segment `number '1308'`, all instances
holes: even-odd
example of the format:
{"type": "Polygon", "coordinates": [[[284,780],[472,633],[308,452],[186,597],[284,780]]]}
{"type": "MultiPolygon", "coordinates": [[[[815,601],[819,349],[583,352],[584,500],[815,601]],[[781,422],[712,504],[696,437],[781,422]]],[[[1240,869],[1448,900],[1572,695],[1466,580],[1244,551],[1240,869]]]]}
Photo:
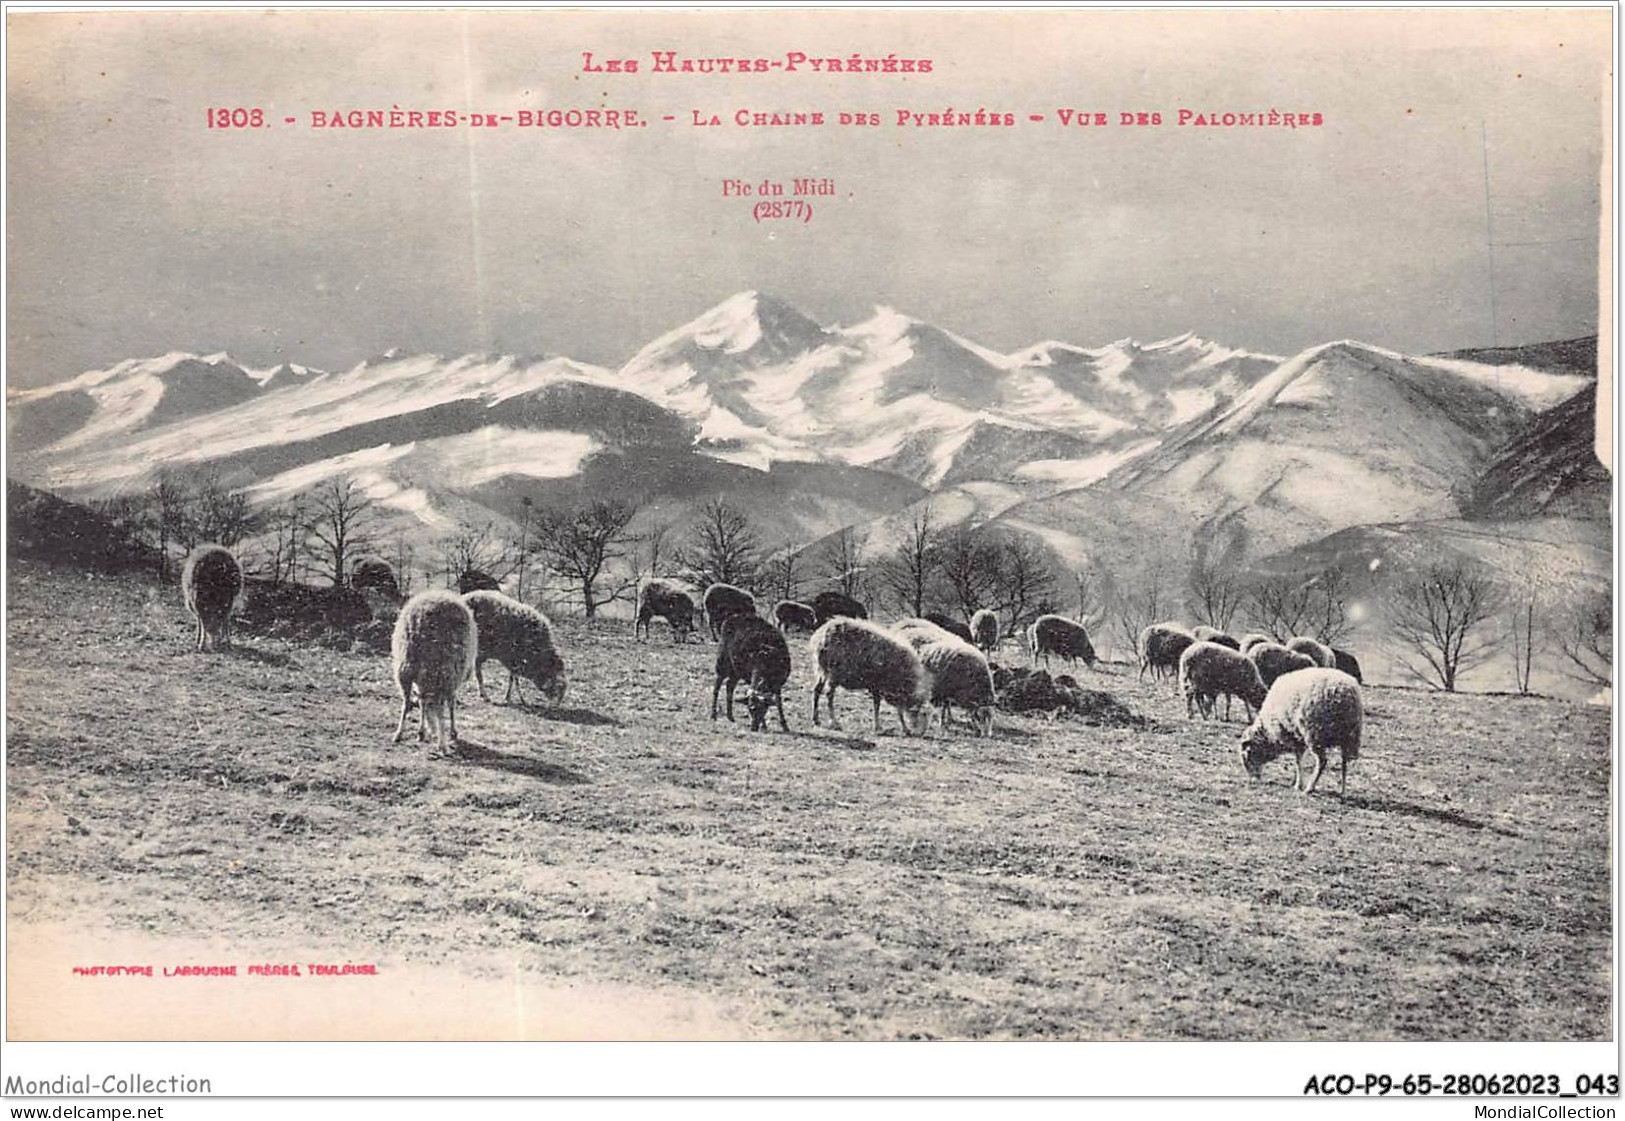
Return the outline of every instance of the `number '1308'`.
{"type": "Polygon", "coordinates": [[[256,128],[264,127],[264,110],[259,108],[210,108],[206,110],[207,120],[207,127],[211,129],[256,128]]]}

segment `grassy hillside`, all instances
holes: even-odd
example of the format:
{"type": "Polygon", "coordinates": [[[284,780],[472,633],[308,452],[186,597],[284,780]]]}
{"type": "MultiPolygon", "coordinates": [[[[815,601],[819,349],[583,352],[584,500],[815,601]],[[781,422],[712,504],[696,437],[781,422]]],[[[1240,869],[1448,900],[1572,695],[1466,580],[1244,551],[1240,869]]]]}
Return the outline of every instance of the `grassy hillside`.
{"type": "MultiPolygon", "coordinates": [[[[68,575],[11,563],[7,817],[11,922],[28,927],[71,920],[121,946],[131,936],[219,939],[249,960],[293,947],[325,947],[335,960],[378,961],[385,978],[466,978],[466,995],[525,982],[645,993],[719,1009],[722,1034],[802,1038],[1295,1039],[1602,1039],[1610,1031],[1609,713],[1553,700],[1369,689],[1367,743],[1347,796],[1296,797],[1284,767],[1250,784],[1233,755],[1239,724],[1188,723],[1170,685],[1140,685],[1122,665],[1078,677],[1113,692],[1152,722],[1144,731],[1000,717],[994,739],[874,736],[863,702],[843,693],[844,734],[809,727],[804,644],[795,643],[790,734],[756,734],[708,719],[712,646],[633,643],[628,629],[560,623],[571,694],[557,713],[483,703],[466,691],[461,755],[434,759],[418,743],[389,744],[397,704],[383,657],[249,638],[228,654],[196,655],[175,592],[135,580],[68,575]]],[[[459,1033],[472,1010],[456,1005],[392,1027],[392,1036],[459,1033]]],[[[190,991],[241,1016],[262,988],[228,980],[190,991]]],[[[526,1034],[563,1031],[540,1005],[527,1011],[526,1034]]],[[[356,982],[345,998],[362,1024],[373,991],[356,982]]],[[[685,1035],[678,1019],[642,1030],[685,1035]]]]}

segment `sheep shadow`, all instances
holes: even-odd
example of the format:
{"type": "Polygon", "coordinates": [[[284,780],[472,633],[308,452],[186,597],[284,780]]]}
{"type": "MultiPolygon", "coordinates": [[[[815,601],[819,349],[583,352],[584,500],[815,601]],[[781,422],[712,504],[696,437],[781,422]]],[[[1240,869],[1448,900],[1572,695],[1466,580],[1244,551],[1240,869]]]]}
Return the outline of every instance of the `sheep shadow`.
{"type": "Polygon", "coordinates": [[[224,648],[221,652],[235,659],[281,668],[296,667],[292,654],[282,651],[261,650],[254,647],[234,643],[224,648]]]}
{"type": "Polygon", "coordinates": [[[811,740],[819,744],[861,751],[871,751],[877,749],[876,739],[866,739],[840,731],[831,729],[828,733],[810,730],[792,730],[787,733],[773,726],[770,732],[776,737],[811,740]]]}
{"type": "Polygon", "coordinates": [[[590,784],[591,780],[580,773],[561,766],[530,757],[502,753],[465,738],[461,738],[446,758],[453,762],[529,777],[555,785],[577,785],[590,784]]]}
{"type": "Polygon", "coordinates": [[[584,726],[602,726],[621,727],[621,721],[588,709],[551,706],[527,699],[521,699],[515,702],[495,700],[489,703],[502,707],[519,710],[548,720],[584,726]]]}
{"type": "Polygon", "coordinates": [[[1521,834],[1509,829],[1472,818],[1456,811],[1427,807],[1379,796],[1371,796],[1352,793],[1344,795],[1343,800],[1346,804],[1355,808],[1455,826],[1476,831],[1487,831],[1510,838],[1521,838],[1521,834]]]}

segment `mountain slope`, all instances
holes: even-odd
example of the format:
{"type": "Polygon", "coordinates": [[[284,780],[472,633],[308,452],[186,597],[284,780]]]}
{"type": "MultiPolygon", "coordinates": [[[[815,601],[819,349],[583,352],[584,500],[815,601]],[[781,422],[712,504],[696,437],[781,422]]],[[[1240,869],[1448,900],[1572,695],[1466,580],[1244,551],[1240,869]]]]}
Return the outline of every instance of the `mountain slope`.
{"type": "Polygon", "coordinates": [[[1556,515],[1587,518],[1608,518],[1614,480],[1596,455],[1596,389],[1593,385],[1556,407],[1535,417],[1502,447],[1461,498],[1462,514],[1473,519],[1498,520],[1556,515]]]}

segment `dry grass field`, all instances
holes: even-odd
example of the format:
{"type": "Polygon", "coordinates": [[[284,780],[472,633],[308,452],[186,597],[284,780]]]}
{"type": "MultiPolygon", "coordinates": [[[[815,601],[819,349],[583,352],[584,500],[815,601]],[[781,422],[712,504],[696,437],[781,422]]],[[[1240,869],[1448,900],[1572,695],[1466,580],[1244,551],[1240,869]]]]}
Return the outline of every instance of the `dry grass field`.
{"type": "Polygon", "coordinates": [[[1234,754],[1237,724],[1189,723],[1171,684],[1143,685],[1122,665],[1077,674],[1150,720],[1143,729],[999,717],[994,738],[873,735],[866,700],[842,693],[844,734],[810,727],[805,643],[793,642],[791,735],[708,720],[713,646],[633,642],[628,625],[560,623],[571,691],[561,711],[482,703],[469,685],[460,713],[461,754],[441,759],[414,741],[390,744],[397,704],[385,657],[249,637],[225,654],[196,654],[176,589],[13,563],[10,576],[7,831],[12,923],[102,922],[109,935],[208,936],[248,946],[329,946],[338,957],[477,981],[494,958],[545,985],[609,985],[706,1001],[736,1035],[819,1039],[1606,1039],[1610,1020],[1610,760],[1607,710],[1545,699],[1369,689],[1365,754],[1351,771],[1348,797],[1294,795],[1288,763],[1249,783],[1234,754]]]}

